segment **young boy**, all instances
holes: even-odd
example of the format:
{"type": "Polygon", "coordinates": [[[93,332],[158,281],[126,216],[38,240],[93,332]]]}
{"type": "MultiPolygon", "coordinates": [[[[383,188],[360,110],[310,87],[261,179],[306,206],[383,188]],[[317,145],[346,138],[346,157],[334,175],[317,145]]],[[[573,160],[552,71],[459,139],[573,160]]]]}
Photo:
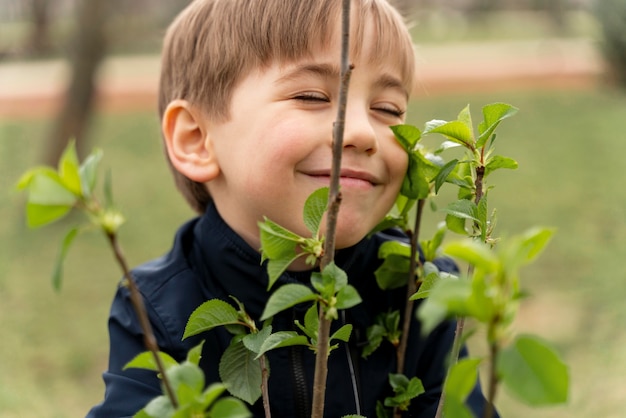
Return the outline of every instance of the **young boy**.
{"type": "MultiPolygon", "coordinates": [[[[268,299],[266,268],[261,264],[258,223],[264,216],[301,235],[308,234],[301,217],[305,199],[316,189],[328,185],[331,166],[332,125],[335,120],[339,87],[340,29],[340,0],[196,0],[177,18],[168,31],[164,44],[159,104],[166,151],[179,189],[200,217],[182,226],[168,255],[135,269],[133,274],[142,293],[161,350],[182,361],[188,350],[204,338],[201,365],[209,382],[219,381],[218,362],[231,337],[221,328],[183,341],[182,336],[189,314],[203,302],[216,297],[229,302],[231,294],[241,301],[252,318],[259,318],[268,299]]],[[[352,2],[350,59],[354,66],[349,90],[340,185],[343,197],[338,219],[336,263],[345,270],[364,302],[346,311],[341,320],[354,325],[352,338],[330,354],[325,415],[332,418],[356,413],[375,418],[375,404],[389,395],[388,373],[395,373],[395,348],[386,343],[365,360],[359,354],[367,342],[366,331],[378,313],[404,307],[405,289],[384,292],[378,289],[373,273],[380,264],[376,252],[383,241],[406,238],[394,230],[366,237],[393,205],[407,168],[407,156],[388,127],[402,123],[413,83],[415,59],[410,37],[398,13],[384,0],[356,0],[352,2]]],[[[106,390],[104,402],[91,410],[88,417],[129,417],[162,392],[156,373],[136,369],[122,370],[125,364],[144,349],[140,326],[130,304],[128,290],[121,286],[113,303],[109,324],[111,343],[109,369],[104,375],[106,390]]],[[[309,417],[314,363],[314,353],[299,346],[270,351],[271,374],[269,388],[273,417],[309,417]]],[[[453,340],[454,324],[445,324],[426,338],[420,337],[420,324],[414,320],[404,373],[421,378],[427,392],[411,402],[410,417],[434,417],[445,373],[445,360],[453,340]]],[[[311,269],[295,262],[273,287],[288,283],[309,283],[311,269]]],[[[301,307],[275,316],[273,329],[294,329],[294,320],[304,315],[301,307]]],[[[484,402],[477,386],[467,403],[479,414],[484,402]]],[[[255,416],[264,416],[260,402],[250,407],[255,416]]],[[[444,259],[439,264],[444,271],[456,268],[444,259]]]]}

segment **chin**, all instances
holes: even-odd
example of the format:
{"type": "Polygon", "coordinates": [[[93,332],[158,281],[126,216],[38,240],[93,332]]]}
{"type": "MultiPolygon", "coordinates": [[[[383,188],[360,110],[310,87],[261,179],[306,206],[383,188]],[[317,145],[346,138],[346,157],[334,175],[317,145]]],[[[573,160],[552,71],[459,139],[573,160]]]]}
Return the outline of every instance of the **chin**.
{"type": "Polygon", "coordinates": [[[343,249],[351,247],[355,245],[359,242],[366,236],[369,231],[361,231],[361,228],[348,228],[344,227],[340,230],[338,227],[336,238],[336,242],[335,246],[337,250],[343,249]]]}

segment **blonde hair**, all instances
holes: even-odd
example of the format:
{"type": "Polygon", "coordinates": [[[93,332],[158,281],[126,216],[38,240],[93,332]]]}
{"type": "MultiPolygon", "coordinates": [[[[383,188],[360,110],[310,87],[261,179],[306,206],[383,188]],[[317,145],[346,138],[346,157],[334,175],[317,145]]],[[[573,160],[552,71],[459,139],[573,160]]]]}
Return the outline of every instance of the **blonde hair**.
{"type": "MultiPolygon", "coordinates": [[[[222,121],[229,119],[229,107],[231,96],[238,82],[256,68],[261,68],[275,62],[291,62],[311,55],[313,51],[328,44],[338,32],[341,2],[337,0],[195,0],[176,18],[167,31],[164,42],[159,93],[159,114],[161,118],[168,104],[175,99],[184,99],[202,108],[210,118],[222,121]]],[[[374,34],[374,45],[368,45],[367,54],[375,63],[392,62],[397,66],[407,91],[411,92],[414,79],[415,61],[410,36],[399,13],[385,0],[354,0],[352,4],[351,37],[351,55],[354,60],[362,51],[365,21],[373,22],[374,34]]],[[[173,169],[177,186],[194,210],[203,213],[211,199],[205,185],[191,180],[173,169]]]]}

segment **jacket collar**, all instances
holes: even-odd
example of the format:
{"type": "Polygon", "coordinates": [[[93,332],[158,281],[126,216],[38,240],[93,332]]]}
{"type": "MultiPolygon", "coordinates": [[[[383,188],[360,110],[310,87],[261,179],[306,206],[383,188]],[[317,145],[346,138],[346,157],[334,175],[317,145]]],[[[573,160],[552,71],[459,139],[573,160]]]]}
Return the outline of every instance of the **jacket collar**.
{"type": "MultiPolygon", "coordinates": [[[[195,258],[190,264],[198,269],[203,281],[203,285],[211,296],[227,300],[232,296],[236,296],[239,301],[243,303],[248,313],[254,318],[260,317],[271,292],[267,292],[268,277],[265,263],[261,264],[261,257],[259,252],[251,247],[224,222],[214,205],[210,204],[205,213],[194,226],[194,244],[191,256],[195,258]]],[[[355,262],[365,246],[363,241],[353,247],[337,252],[335,263],[348,272],[349,278],[360,272],[352,271],[359,265],[355,262]]],[[[297,283],[310,285],[309,276],[314,270],[296,272],[286,271],[275,284],[274,288],[287,283],[297,283]]]]}

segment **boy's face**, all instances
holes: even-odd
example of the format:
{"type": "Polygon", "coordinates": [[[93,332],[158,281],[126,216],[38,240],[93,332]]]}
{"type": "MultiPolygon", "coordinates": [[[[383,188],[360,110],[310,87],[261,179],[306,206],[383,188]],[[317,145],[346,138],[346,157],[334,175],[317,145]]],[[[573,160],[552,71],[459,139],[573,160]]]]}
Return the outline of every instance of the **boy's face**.
{"type": "MultiPolygon", "coordinates": [[[[255,249],[260,247],[257,222],[266,216],[273,221],[303,236],[311,235],[304,226],[302,213],[304,202],[314,190],[328,185],[332,161],[332,129],[336,118],[339,86],[339,45],[337,41],[329,47],[301,60],[281,65],[277,63],[251,73],[240,82],[233,93],[229,120],[217,123],[209,122],[208,136],[219,167],[219,175],[207,184],[219,212],[226,222],[255,249]]],[[[381,65],[368,64],[368,56],[365,50],[354,64],[348,95],[340,185],[343,198],[339,212],[336,244],[338,249],[355,245],[382,219],[394,203],[407,167],[407,155],[395,139],[388,126],[402,123],[408,96],[392,63],[381,65]]]]}

